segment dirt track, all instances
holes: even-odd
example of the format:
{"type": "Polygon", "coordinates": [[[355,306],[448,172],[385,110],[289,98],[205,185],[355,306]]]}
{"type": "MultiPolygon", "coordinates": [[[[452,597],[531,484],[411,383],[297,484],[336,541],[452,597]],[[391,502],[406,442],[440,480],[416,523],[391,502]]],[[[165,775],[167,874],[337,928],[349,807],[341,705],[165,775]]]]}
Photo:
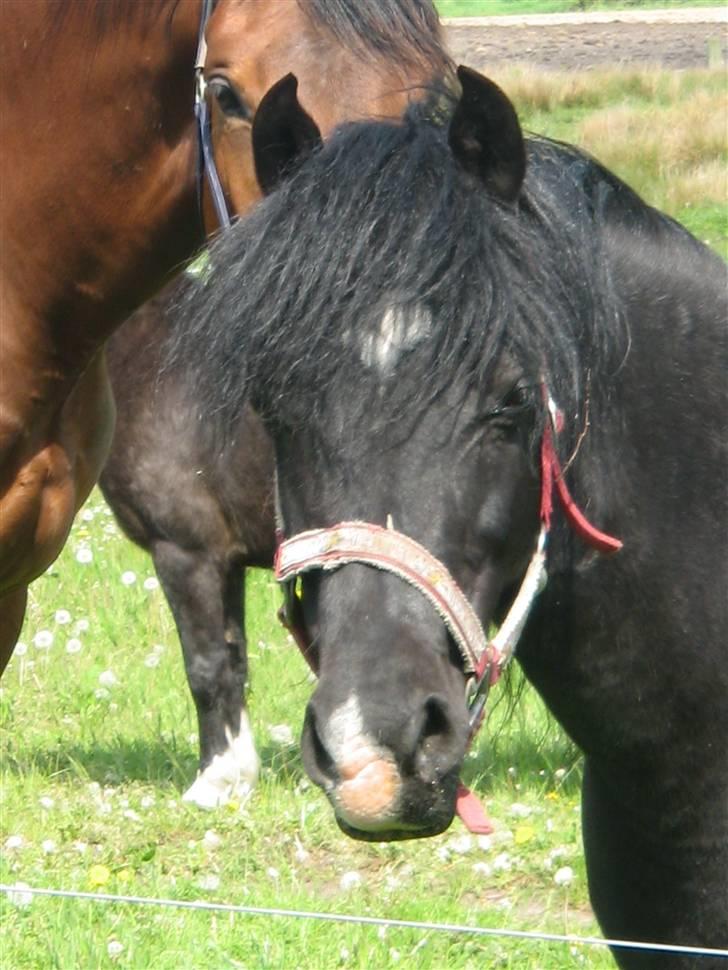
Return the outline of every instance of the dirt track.
{"type": "Polygon", "coordinates": [[[547,70],[585,70],[597,67],[620,65],[658,65],[674,70],[709,66],[709,49],[713,67],[720,51],[719,63],[728,64],[728,30],[725,23],[691,22],[687,23],[613,22],[608,23],[582,22],[529,25],[518,24],[453,26],[451,22],[445,26],[446,39],[456,61],[485,72],[495,64],[525,62],[534,67],[547,70]]]}

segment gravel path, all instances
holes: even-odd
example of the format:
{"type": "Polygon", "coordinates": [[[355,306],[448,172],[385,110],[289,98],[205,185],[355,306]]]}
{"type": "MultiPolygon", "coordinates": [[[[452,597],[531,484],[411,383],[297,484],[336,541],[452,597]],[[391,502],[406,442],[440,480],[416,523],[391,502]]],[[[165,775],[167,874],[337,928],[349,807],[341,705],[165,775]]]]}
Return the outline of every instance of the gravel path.
{"type": "Polygon", "coordinates": [[[620,65],[656,65],[676,70],[728,64],[728,7],[717,7],[656,11],[629,11],[622,13],[450,19],[444,21],[446,40],[457,62],[485,72],[494,64],[524,62],[543,70],[586,70],[597,67],[620,65]]]}

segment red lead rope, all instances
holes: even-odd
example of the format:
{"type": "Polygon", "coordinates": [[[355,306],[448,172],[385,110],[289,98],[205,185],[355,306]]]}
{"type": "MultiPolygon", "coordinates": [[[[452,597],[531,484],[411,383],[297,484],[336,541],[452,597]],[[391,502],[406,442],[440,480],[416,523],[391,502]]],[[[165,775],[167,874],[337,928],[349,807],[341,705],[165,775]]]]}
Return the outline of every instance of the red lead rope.
{"type": "Polygon", "coordinates": [[[553,507],[553,485],[555,484],[567,521],[581,539],[603,553],[617,552],[624,545],[620,540],[599,530],[588,521],[576,504],[567,487],[555,448],[551,423],[547,425],[543,431],[541,454],[542,485],[541,492],[541,519],[547,530],[550,530],[553,507]]]}

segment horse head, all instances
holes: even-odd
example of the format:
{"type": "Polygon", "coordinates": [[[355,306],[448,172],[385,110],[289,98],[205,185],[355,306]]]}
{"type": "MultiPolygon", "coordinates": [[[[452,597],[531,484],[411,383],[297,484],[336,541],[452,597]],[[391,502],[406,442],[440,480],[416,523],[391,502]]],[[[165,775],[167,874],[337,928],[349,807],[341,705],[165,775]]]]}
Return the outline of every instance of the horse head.
{"type": "MultiPolygon", "coordinates": [[[[313,115],[324,137],[343,119],[398,118],[411,99],[419,97],[433,79],[447,77],[453,69],[442,45],[439,22],[433,5],[426,0],[402,0],[387,6],[369,1],[333,5],[323,0],[300,0],[294,3],[220,3],[208,23],[204,83],[209,108],[214,159],[231,213],[241,213],[260,197],[260,183],[255,172],[251,142],[252,121],[265,94],[286,70],[293,73],[303,109],[313,115]]],[[[216,225],[208,190],[204,195],[205,223],[210,227],[216,225]]]]}
{"type": "MultiPolygon", "coordinates": [[[[326,526],[320,551],[332,549],[340,522],[358,523],[354,546],[372,536],[385,546],[368,558],[357,551],[325,563],[314,556],[300,566],[302,626],[312,648],[319,681],[306,711],[302,747],[307,773],[329,796],[342,829],[358,838],[385,839],[430,835],[443,830],[452,820],[460,770],[471,728],[465,689],[477,659],[463,652],[457,634],[460,606],[454,605],[450,624],[434,572],[447,573],[446,586],[481,618],[495,617],[524,573],[537,537],[539,489],[531,445],[534,425],[534,381],[504,352],[485,384],[435,386],[420,412],[395,421],[396,408],[411,394],[417,399],[418,361],[438,340],[438,308],[426,299],[403,302],[392,292],[366,319],[346,318],[337,337],[352,360],[358,386],[349,394],[326,390],[325,422],[276,413],[270,422],[276,444],[281,522],[288,537],[326,526]],[[368,418],[362,400],[374,409],[368,418]]],[[[446,147],[474,191],[486,190],[499,207],[515,204],[525,171],[525,151],[515,111],[497,86],[462,67],[458,72],[463,91],[449,121],[446,147]]],[[[261,102],[252,130],[259,184],[270,191],[318,136],[316,125],[296,100],[294,80],[284,77],[261,102]]]]}

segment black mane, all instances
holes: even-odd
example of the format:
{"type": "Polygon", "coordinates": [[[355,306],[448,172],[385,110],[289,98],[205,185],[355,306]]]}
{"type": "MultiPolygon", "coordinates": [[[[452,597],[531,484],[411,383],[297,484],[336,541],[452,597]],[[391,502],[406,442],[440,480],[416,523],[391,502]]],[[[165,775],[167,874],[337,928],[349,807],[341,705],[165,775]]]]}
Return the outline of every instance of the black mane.
{"type": "Polygon", "coordinates": [[[443,126],[427,119],[428,106],[414,106],[403,124],[361,123],[345,125],[278,190],[212,246],[206,282],[186,293],[171,366],[189,366],[205,411],[233,422],[252,387],[256,403],[274,418],[314,417],[329,393],[358,394],[365,414],[383,386],[362,364],[360,343],[369,328],[378,326],[387,307],[427,307],[436,324],[429,339],[407,353],[407,381],[391,380],[386,388],[400,411],[418,412],[446,386],[482,384],[505,351],[535,380],[544,379],[575,427],[584,418],[585,400],[599,392],[599,378],[607,396],[611,377],[620,366],[629,345],[604,254],[605,224],[634,223],[647,238],[683,232],[676,224],[649,207],[611,173],[574,148],[539,139],[528,142],[529,172],[517,206],[500,203],[455,164],[443,126]]]}
{"type": "Polygon", "coordinates": [[[446,70],[452,65],[443,47],[439,18],[431,0],[297,0],[299,6],[308,18],[353,51],[359,51],[363,56],[371,54],[392,61],[400,61],[405,64],[423,60],[433,65],[433,75],[446,70]]]}

